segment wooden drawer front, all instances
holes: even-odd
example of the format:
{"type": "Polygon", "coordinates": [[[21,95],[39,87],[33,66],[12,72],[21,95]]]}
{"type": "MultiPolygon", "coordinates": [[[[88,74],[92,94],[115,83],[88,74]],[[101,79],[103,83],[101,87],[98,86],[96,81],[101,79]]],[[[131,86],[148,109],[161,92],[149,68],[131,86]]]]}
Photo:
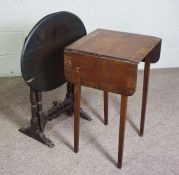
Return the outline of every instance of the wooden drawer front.
{"type": "Polygon", "coordinates": [[[115,93],[126,95],[131,95],[135,92],[137,75],[137,65],[121,61],[122,60],[116,60],[97,56],[78,53],[68,51],[64,51],[64,66],[65,76],[66,80],[74,84],[74,83],[78,83],[80,80],[80,84],[85,86],[103,90],[115,93]]]}

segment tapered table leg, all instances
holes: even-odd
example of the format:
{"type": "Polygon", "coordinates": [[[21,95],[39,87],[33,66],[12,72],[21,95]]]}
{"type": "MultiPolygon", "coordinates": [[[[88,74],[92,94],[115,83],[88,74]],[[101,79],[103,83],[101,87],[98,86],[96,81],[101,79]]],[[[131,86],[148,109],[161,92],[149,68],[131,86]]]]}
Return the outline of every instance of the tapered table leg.
{"type": "Polygon", "coordinates": [[[141,115],[140,130],[140,131],[139,135],[142,136],[143,136],[144,130],[145,119],[146,111],[147,100],[148,90],[149,79],[150,73],[150,61],[148,58],[145,62],[144,72],[143,83],[143,91],[142,102],[141,115]]]}
{"type": "Polygon", "coordinates": [[[77,84],[75,84],[74,87],[74,151],[76,154],[79,150],[79,134],[80,118],[80,101],[81,91],[81,87],[79,83],[77,84]]]}
{"type": "Polygon", "coordinates": [[[104,91],[104,124],[107,125],[108,123],[108,92],[106,91],[104,91]]]}
{"type": "Polygon", "coordinates": [[[121,168],[122,167],[123,151],[124,144],[125,130],[126,117],[127,109],[127,104],[128,96],[126,96],[122,95],[121,97],[121,101],[120,116],[119,136],[118,151],[118,168],[121,168]]]}

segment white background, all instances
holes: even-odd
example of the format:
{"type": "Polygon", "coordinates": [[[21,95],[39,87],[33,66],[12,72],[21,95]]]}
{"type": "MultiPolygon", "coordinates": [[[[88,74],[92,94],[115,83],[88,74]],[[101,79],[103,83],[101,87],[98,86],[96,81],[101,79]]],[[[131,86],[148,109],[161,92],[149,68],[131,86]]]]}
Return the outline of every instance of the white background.
{"type": "MultiPolygon", "coordinates": [[[[88,32],[89,32],[97,28],[102,28],[111,29],[128,32],[152,35],[163,38],[161,58],[158,63],[151,66],[154,68],[179,67],[179,0],[0,0],[0,76],[12,76],[21,75],[20,70],[20,56],[25,36],[29,33],[30,29],[43,17],[50,13],[61,11],[69,11],[74,13],[80,17],[84,23],[88,32]]],[[[143,64],[139,64],[139,68],[143,68],[143,64]]]]}

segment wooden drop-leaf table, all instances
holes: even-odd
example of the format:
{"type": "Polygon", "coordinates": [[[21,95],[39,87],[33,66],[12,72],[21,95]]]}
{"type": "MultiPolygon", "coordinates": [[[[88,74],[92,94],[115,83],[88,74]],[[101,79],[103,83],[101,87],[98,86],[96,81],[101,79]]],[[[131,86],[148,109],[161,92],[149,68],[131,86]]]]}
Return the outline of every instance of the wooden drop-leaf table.
{"type": "Polygon", "coordinates": [[[125,128],[127,105],[127,98],[135,93],[136,88],[138,65],[141,61],[145,62],[143,86],[142,108],[141,113],[140,136],[142,136],[144,131],[144,124],[145,118],[148,87],[150,68],[150,63],[155,63],[159,60],[161,47],[161,39],[156,37],[122,32],[100,29],[96,29],[96,30],[83,37],[65,48],[64,55],[64,68],[66,80],[74,84],[74,151],[78,153],[79,147],[79,131],[80,103],[81,85],[102,90],[104,91],[104,123],[108,124],[108,92],[111,92],[121,94],[120,120],[119,133],[118,158],[118,167],[121,168],[122,166],[123,149],[124,145],[125,128]]]}

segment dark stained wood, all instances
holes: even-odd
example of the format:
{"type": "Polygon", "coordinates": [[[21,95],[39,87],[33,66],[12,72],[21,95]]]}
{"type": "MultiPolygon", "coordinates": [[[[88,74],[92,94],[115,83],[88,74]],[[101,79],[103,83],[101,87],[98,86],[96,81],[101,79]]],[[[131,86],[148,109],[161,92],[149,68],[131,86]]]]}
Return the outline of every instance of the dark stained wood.
{"type": "Polygon", "coordinates": [[[105,58],[114,59],[126,60],[127,62],[134,63],[138,64],[142,60],[147,58],[151,58],[151,62],[157,62],[160,56],[161,40],[162,39],[151,36],[142,35],[129,33],[114,31],[101,29],[97,29],[75,42],[66,47],[65,49],[71,51],[69,50],[74,51],[80,53],[86,53],[90,55],[104,56],[105,58]]]}
{"type": "Polygon", "coordinates": [[[106,91],[104,91],[104,124],[107,125],[108,123],[108,92],[106,91]]]}
{"type": "Polygon", "coordinates": [[[31,124],[30,127],[26,128],[23,128],[19,129],[19,131],[28,136],[33,138],[38,141],[52,148],[54,145],[52,141],[47,138],[46,137],[43,131],[44,131],[44,117],[42,111],[42,105],[41,100],[42,102],[41,92],[39,91],[33,90],[35,89],[30,88],[30,94],[31,110],[32,116],[31,120],[31,124]]]}
{"type": "Polygon", "coordinates": [[[121,168],[122,167],[123,151],[124,145],[125,129],[126,120],[127,106],[128,97],[127,96],[123,96],[122,94],[121,99],[120,115],[119,133],[119,137],[118,150],[118,168],[121,168]]]}
{"type": "Polygon", "coordinates": [[[30,88],[30,95],[31,109],[32,118],[31,119],[31,127],[33,127],[32,130],[40,130],[39,120],[37,112],[37,104],[36,93],[38,92],[30,88]]]}
{"type": "Polygon", "coordinates": [[[146,60],[144,70],[143,85],[143,92],[142,101],[141,116],[140,131],[139,135],[142,136],[143,136],[144,130],[145,119],[146,111],[147,100],[148,90],[149,79],[150,73],[150,60],[146,60]]]}
{"type": "MultiPolygon", "coordinates": [[[[55,12],[57,13],[50,14],[41,19],[32,29],[26,38],[23,47],[21,57],[21,67],[22,75],[25,81],[31,89],[31,95],[32,113],[31,126],[27,128],[20,129],[21,132],[41,142],[48,146],[53,147],[54,145],[50,140],[45,137],[44,129],[47,122],[58,117],[65,112],[70,116],[73,112],[73,87],[71,83],[67,82],[67,92],[66,97],[63,102],[54,102],[50,110],[46,114],[42,110],[42,96],[41,92],[46,91],[52,90],[62,85],[66,82],[64,75],[64,48],[69,44],[73,42],[86,35],[86,30],[84,25],[80,18],[74,14],[65,11],[55,12]]],[[[91,119],[81,108],[80,112],[80,116],[85,119],[90,121],[91,119]]]]}
{"type": "Polygon", "coordinates": [[[129,96],[133,94],[134,93],[136,88],[137,70],[137,65],[126,62],[122,62],[119,60],[112,60],[97,56],[84,54],[80,53],[76,53],[71,51],[65,51],[64,54],[64,62],[65,76],[66,80],[74,84],[75,84],[77,73],[78,75],[82,85],[94,88],[112,92],[120,94],[124,94],[129,96]]]}
{"type": "Polygon", "coordinates": [[[37,91],[36,93],[37,103],[37,108],[39,119],[40,128],[41,132],[44,132],[45,124],[45,122],[42,109],[42,92],[41,91],[37,91]]]}
{"type": "Polygon", "coordinates": [[[80,82],[74,85],[74,151],[76,154],[79,150],[79,135],[80,119],[80,101],[81,91],[80,82]]]}
{"type": "Polygon", "coordinates": [[[64,84],[66,81],[64,77],[64,58],[63,51],[65,47],[73,42],[86,35],[86,30],[84,25],[80,19],[74,14],[69,12],[61,11],[62,12],[57,12],[46,16],[37,23],[33,28],[25,40],[24,45],[22,50],[21,61],[21,69],[22,75],[25,81],[32,89],[40,91],[47,91],[52,90],[64,84]]]}

